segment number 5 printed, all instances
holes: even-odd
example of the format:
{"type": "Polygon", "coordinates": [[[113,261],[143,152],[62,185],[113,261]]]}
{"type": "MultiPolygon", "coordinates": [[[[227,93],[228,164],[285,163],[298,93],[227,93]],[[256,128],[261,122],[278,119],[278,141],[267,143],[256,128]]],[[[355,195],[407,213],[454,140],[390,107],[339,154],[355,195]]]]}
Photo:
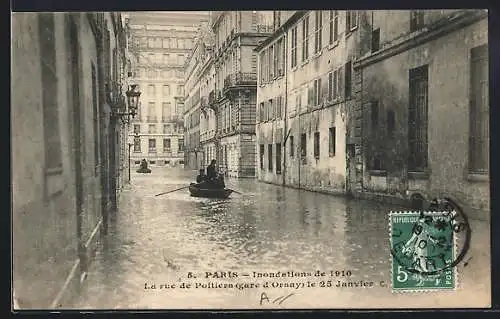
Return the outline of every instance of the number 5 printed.
{"type": "Polygon", "coordinates": [[[398,282],[406,282],[408,279],[408,275],[406,271],[403,271],[403,267],[402,266],[398,266],[397,272],[397,276],[396,278],[398,282]]]}

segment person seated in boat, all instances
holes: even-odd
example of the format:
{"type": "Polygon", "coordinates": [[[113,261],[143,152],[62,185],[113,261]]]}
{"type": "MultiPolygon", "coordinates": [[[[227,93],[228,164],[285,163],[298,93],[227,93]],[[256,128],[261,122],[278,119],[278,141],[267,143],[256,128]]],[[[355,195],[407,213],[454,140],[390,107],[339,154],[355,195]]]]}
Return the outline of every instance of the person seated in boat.
{"type": "Polygon", "coordinates": [[[216,181],[216,183],[217,187],[221,188],[225,188],[224,175],[222,174],[218,174],[216,181]]]}
{"type": "Polygon", "coordinates": [[[140,164],[141,171],[142,170],[148,169],[147,168],[148,165],[146,160],[144,159],[143,158],[140,164]]]}
{"type": "Polygon", "coordinates": [[[217,177],[216,164],[216,160],[212,160],[209,166],[208,166],[206,170],[207,176],[207,180],[212,181],[216,179],[217,177]]]}
{"type": "Polygon", "coordinates": [[[207,180],[207,176],[205,174],[205,170],[203,169],[199,169],[199,174],[196,178],[196,182],[199,184],[206,181],[207,180]]]}

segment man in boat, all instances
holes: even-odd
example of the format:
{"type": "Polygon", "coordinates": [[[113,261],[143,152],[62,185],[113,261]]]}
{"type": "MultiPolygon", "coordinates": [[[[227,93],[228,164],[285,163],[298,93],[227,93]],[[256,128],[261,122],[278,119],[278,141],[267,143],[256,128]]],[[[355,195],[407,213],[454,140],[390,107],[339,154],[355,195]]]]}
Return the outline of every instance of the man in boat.
{"type": "Polygon", "coordinates": [[[223,179],[223,177],[221,180],[221,175],[217,173],[216,164],[216,160],[212,160],[210,164],[206,169],[207,173],[206,178],[207,183],[205,184],[209,187],[214,188],[224,188],[225,186],[223,179]]]}
{"type": "Polygon", "coordinates": [[[199,174],[196,178],[196,182],[199,184],[206,181],[207,179],[205,174],[205,170],[203,169],[199,169],[199,174]]]}
{"type": "Polygon", "coordinates": [[[216,161],[217,160],[212,160],[209,166],[208,166],[206,170],[207,174],[207,180],[212,181],[216,179],[217,178],[216,161]]]}

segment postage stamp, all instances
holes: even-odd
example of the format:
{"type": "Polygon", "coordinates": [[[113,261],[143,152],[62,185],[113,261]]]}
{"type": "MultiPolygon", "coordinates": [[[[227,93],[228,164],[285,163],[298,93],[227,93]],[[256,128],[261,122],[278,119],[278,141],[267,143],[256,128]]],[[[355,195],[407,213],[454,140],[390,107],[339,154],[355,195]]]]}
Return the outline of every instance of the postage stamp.
{"type": "Polygon", "coordinates": [[[451,290],[455,289],[457,285],[457,270],[455,266],[463,256],[463,250],[457,256],[457,239],[461,231],[466,228],[466,224],[458,220],[456,211],[429,211],[425,212],[391,212],[389,217],[390,223],[392,264],[392,291],[411,291],[434,290],[438,289],[451,290]]]}

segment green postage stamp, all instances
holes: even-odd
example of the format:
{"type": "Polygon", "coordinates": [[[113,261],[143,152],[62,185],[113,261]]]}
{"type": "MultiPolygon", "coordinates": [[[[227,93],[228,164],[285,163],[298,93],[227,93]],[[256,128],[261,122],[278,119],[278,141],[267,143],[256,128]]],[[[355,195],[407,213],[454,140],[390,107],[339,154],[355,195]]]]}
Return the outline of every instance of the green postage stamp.
{"type": "Polygon", "coordinates": [[[449,290],[455,289],[457,284],[457,270],[455,266],[457,262],[456,249],[456,239],[462,224],[456,221],[456,212],[442,211],[444,212],[391,212],[389,218],[391,242],[392,268],[392,291],[412,291],[449,290]]]}

